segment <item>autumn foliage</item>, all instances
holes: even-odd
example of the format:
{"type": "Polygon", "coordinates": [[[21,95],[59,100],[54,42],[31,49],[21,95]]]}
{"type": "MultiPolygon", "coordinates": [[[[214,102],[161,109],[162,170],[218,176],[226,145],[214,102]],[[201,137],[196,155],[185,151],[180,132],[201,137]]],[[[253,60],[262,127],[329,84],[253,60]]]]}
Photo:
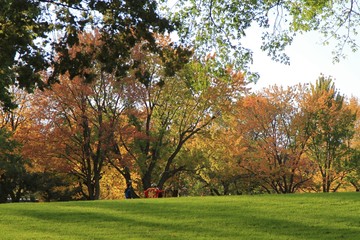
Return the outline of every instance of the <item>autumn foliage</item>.
{"type": "MultiPolygon", "coordinates": [[[[80,199],[122,198],[126,184],[132,184],[133,196],[142,197],[144,191],[154,183],[164,190],[164,196],[212,194],[216,195],[266,193],[291,193],[303,191],[335,191],[352,187],[359,190],[358,143],[358,106],[356,98],[348,102],[335,91],[331,79],[320,77],[315,85],[305,86],[298,85],[285,89],[273,86],[256,93],[250,93],[246,86],[246,75],[230,67],[224,68],[218,67],[212,54],[204,59],[196,59],[192,50],[173,44],[168,36],[155,35],[158,50],[154,51],[146,40],[141,41],[133,47],[127,60],[129,68],[125,76],[109,73],[101,61],[96,58],[99,49],[103,44],[99,31],[79,34],[79,44],[68,49],[70,58],[85,53],[89,58],[91,67],[84,67],[74,78],[67,72],[60,76],[60,82],[43,91],[36,91],[32,96],[17,90],[16,95],[19,108],[11,112],[1,112],[1,128],[12,134],[3,133],[4,142],[13,141],[19,144],[16,148],[5,145],[0,156],[12,152],[21,158],[0,158],[2,166],[0,183],[7,181],[5,174],[10,168],[5,163],[11,160],[17,162],[27,174],[27,185],[15,184],[11,193],[18,191],[20,195],[33,194],[44,201],[80,199]],[[87,81],[91,74],[93,81],[87,81]]],[[[43,73],[44,82],[47,74],[43,73]]]]}

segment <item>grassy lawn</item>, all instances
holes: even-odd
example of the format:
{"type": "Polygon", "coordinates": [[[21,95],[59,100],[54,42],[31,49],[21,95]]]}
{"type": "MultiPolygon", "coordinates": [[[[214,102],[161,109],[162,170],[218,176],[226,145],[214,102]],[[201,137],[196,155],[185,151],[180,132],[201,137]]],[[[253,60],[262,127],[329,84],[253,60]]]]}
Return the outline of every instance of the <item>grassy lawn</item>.
{"type": "Polygon", "coordinates": [[[329,194],[262,195],[252,196],[200,197],[156,199],[145,199],[110,201],[63,202],[53,203],[28,203],[6,204],[0,205],[0,239],[116,239],[182,239],[277,239],[346,239],[353,240],[360,239],[360,193],[333,193],[329,194]]]}

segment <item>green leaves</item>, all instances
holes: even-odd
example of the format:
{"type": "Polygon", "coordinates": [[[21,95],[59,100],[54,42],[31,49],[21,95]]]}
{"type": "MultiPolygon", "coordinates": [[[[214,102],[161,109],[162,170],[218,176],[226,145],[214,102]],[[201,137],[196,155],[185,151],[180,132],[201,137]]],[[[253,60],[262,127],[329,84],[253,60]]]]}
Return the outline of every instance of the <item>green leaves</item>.
{"type": "Polygon", "coordinates": [[[38,3],[34,3],[26,0],[20,0],[18,1],[4,1],[0,9],[0,79],[2,87],[0,90],[0,100],[3,104],[2,107],[7,110],[14,108],[16,105],[12,102],[10,94],[7,90],[9,86],[16,84],[30,91],[34,86],[43,84],[39,76],[39,70],[44,69],[48,66],[43,58],[45,51],[40,49],[36,42],[40,38],[45,37],[45,31],[48,31],[48,25],[39,15],[41,11],[38,3]]]}
{"type": "MultiPolygon", "coordinates": [[[[242,41],[246,36],[246,32],[253,26],[257,24],[262,28],[262,42],[261,50],[265,51],[274,60],[289,65],[290,59],[285,53],[286,47],[291,44],[296,34],[314,30],[322,33],[325,37],[324,44],[329,40],[333,40],[338,43],[334,50],[334,60],[338,61],[345,56],[344,51],[348,46],[352,52],[358,49],[359,43],[356,37],[360,19],[358,14],[359,8],[355,0],[338,0],[334,1],[326,0],[287,0],[283,1],[271,0],[262,1],[250,0],[179,0],[176,5],[169,10],[174,21],[182,23],[177,29],[181,43],[194,46],[196,55],[200,58],[204,57],[208,54],[216,53],[216,60],[223,66],[232,65],[236,70],[248,71],[249,66],[252,62],[252,49],[247,48],[242,41]]],[[[250,73],[249,76],[256,80],[256,75],[250,73]]]]}
{"type": "Polygon", "coordinates": [[[354,137],[354,129],[356,117],[346,105],[344,101],[344,97],[337,92],[331,78],[327,79],[322,76],[318,80],[315,86],[312,86],[311,96],[313,100],[312,104],[313,110],[309,112],[314,116],[311,127],[313,132],[308,149],[309,156],[310,156],[319,169],[322,179],[322,189],[324,192],[328,192],[332,189],[336,189],[336,181],[341,178],[340,176],[346,172],[346,161],[351,155],[353,150],[350,148],[349,141],[354,137]]]}
{"type": "Polygon", "coordinates": [[[0,129],[0,203],[7,201],[7,197],[11,196],[12,200],[15,201],[21,196],[17,194],[21,194],[24,187],[25,182],[24,182],[27,175],[26,166],[28,164],[26,160],[17,153],[19,147],[19,143],[11,139],[11,134],[3,128],[4,129],[0,129]]]}
{"type": "MultiPolygon", "coordinates": [[[[79,43],[79,33],[86,31],[92,32],[99,30],[103,36],[102,40],[104,43],[96,56],[103,64],[103,69],[109,73],[116,72],[118,76],[124,76],[129,68],[128,64],[129,50],[139,41],[146,40],[154,46],[155,42],[153,33],[158,32],[172,31],[172,23],[158,14],[156,1],[150,0],[133,1],[129,0],[124,1],[118,0],[105,1],[95,0],[90,1],[78,0],[58,0],[44,1],[22,0],[13,1],[3,0],[0,9],[0,81],[3,86],[0,91],[0,101],[7,110],[15,107],[7,90],[8,87],[15,84],[31,92],[35,87],[45,88],[44,80],[39,77],[44,70],[50,75],[48,83],[58,82],[58,75],[69,71],[71,77],[82,76],[84,69],[90,67],[89,60],[92,56],[77,55],[75,58],[70,56],[68,49],[79,43]],[[50,72],[49,66],[53,68],[50,72]]],[[[91,80],[91,75],[86,79],[91,80]]]]}

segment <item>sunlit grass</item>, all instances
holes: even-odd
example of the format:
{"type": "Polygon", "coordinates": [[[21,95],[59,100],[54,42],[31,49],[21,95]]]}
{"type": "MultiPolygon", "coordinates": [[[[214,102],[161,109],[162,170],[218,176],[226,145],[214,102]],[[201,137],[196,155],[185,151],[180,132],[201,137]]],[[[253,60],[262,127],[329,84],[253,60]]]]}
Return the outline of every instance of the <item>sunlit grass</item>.
{"type": "Polygon", "coordinates": [[[280,239],[360,239],[360,193],[337,193],[335,194],[306,194],[284,195],[233,196],[219,197],[199,197],[156,199],[145,199],[109,201],[46,203],[25,203],[0,205],[0,239],[136,239],[280,239]]]}

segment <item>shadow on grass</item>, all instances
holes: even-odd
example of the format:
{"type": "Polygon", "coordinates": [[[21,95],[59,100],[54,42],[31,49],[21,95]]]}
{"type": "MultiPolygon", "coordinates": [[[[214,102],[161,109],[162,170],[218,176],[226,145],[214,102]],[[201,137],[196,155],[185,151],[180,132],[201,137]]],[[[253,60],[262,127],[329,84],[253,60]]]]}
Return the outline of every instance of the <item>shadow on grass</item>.
{"type": "Polygon", "coordinates": [[[262,209],[251,208],[247,205],[214,202],[208,201],[201,204],[188,201],[157,201],[135,200],[133,201],[115,201],[70,203],[57,205],[53,208],[47,206],[46,211],[40,206],[32,209],[16,209],[16,215],[20,218],[29,218],[37,224],[30,226],[17,226],[21,229],[30,230],[34,233],[38,233],[58,239],[307,239],[357,239],[360,234],[360,219],[356,216],[344,217],[326,213],[318,217],[310,213],[308,217],[300,215],[298,211],[293,212],[280,209],[280,213],[271,209],[262,209]]]}

